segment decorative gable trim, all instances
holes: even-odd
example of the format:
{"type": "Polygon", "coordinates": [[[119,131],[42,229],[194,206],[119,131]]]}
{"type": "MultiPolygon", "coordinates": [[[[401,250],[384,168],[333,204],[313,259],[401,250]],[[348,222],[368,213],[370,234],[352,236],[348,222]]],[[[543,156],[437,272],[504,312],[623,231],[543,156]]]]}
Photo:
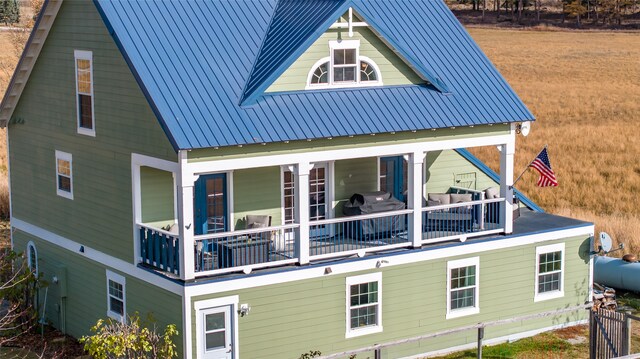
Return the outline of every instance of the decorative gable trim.
{"type": "Polygon", "coordinates": [[[47,37],[52,27],[63,0],[45,0],[41,11],[37,18],[33,29],[29,37],[11,80],[0,105],[0,129],[7,126],[23,92],[27,82],[38,58],[47,37]]]}
{"type": "Polygon", "coordinates": [[[369,29],[385,43],[403,61],[423,79],[428,82],[440,92],[445,93],[450,93],[449,89],[441,79],[433,74],[423,66],[398,44],[377,24],[365,16],[358,8],[353,0],[348,0],[327,16],[322,23],[302,41],[294,51],[283,59],[277,65],[270,73],[262,74],[262,62],[268,58],[265,48],[270,40],[271,30],[283,4],[281,0],[274,12],[269,26],[244,89],[240,102],[241,107],[254,104],[257,100],[268,88],[279,77],[326,31],[335,26],[336,19],[351,9],[355,10],[356,15],[366,23],[369,29]]]}

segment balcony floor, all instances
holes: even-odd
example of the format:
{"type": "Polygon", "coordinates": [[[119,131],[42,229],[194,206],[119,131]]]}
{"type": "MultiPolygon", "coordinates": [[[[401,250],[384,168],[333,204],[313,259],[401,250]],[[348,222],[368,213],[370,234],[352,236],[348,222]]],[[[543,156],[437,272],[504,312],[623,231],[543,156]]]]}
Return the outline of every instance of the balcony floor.
{"type": "MultiPolygon", "coordinates": [[[[336,258],[313,262],[307,266],[287,265],[278,267],[259,269],[254,270],[250,276],[262,275],[297,270],[317,266],[325,266],[329,263],[334,263],[354,261],[369,259],[372,257],[380,257],[401,255],[417,251],[428,251],[448,247],[464,246],[472,243],[493,241],[498,240],[507,240],[511,238],[540,233],[541,234],[561,230],[593,225],[591,223],[570,218],[563,217],[546,213],[534,212],[529,210],[523,209],[519,218],[514,221],[513,233],[509,235],[505,235],[495,234],[470,238],[464,242],[454,240],[425,245],[419,249],[403,248],[371,253],[362,258],[356,256],[336,258]]],[[[249,276],[246,274],[242,273],[230,273],[201,278],[186,283],[186,285],[194,285],[236,279],[249,276]]],[[[348,244],[354,246],[362,246],[363,242],[348,244]]],[[[162,274],[154,271],[155,273],[162,274]]]]}

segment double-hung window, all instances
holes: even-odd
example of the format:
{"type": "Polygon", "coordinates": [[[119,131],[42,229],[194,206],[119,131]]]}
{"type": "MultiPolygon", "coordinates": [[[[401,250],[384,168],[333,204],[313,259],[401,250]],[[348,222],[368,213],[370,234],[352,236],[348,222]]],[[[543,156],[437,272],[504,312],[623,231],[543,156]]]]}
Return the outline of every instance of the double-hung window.
{"type": "Polygon", "coordinates": [[[534,301],[540,301],[564,296],[564,251],[565,247],[564,243],[552,244],[554,245],[541,246],[536,248],[536,265],[535,294],[534,301]]]}
{"type": "Polygon", "coordinates": [[[450,261],[447,264],[447,311],[446,318],[449,319],[479,313],[479,257],[475,257],[460,260],[450,261]]]}
{"type": "Polygon", "coordinates": [[[56,187],[58,195],[69,199],[73,199],[73,191],[72,168],[72,154],[56,150],[55,154],[56,158],[56,187]]]}
{"type": "Polygon", "coordinates": [[[74,52],[76,76],[76,91],[77,113],[77,132],[80,134],[95,136],[94,109],[93,86],[93,71],[92,52],[76,50],[74,52]]]}
{"type": "Polygon", "coordinates": [[[124,277],[108,270],[106,271],[107,283],[107,316],[115,320],[122,321],[125,321],[126,305],[126,283],[124,277]]]}
{"type": "Polygon", "coordinates": [[[347,311],[346,338],[380,332],[383,330],[382,325],[382,274],[381,272],[346,278],[346,297],[347,301],[346,306],[347,311]]]}

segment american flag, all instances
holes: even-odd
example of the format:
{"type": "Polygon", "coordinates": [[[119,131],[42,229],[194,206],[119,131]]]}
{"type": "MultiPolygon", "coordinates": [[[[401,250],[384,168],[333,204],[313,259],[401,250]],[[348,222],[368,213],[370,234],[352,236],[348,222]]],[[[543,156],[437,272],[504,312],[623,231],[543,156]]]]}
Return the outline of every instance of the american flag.
{"type": "Polygon", "coordinates": [[[546,146],[537,156],[530,165],[540,173],[540,177],[538,180],[537,184],[539,187],[554,186],[558,186],[558,183],[555,174],[552,170],[547,151],[546,146]]]}

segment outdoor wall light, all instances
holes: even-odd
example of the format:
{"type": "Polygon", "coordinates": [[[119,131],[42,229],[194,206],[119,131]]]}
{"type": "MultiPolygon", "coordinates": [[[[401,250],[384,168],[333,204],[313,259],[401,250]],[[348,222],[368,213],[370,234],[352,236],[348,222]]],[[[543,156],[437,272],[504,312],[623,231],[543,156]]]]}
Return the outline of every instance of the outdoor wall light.
{"type": "Polygon", "coordinates": [[[84,253],[85,251],[84,245],[83,247],[81,244],[79,251],[80,253],[84,253]]]}
{"type": "Polygon", "coordinates": [[[389,262],[386,260],[379,260],[378,262],[377,260],[376,267],[379,268],[384,264],[388,264],[389,262]]]}
{"type": "Polygon", "coordinates": [[[324,274],[327,275],[332,273],[332,271],[331,267],[326,267],[324,271],[324,274]]]}
{"type": "Polygon", "coordinates": [[[242,317],[248,315],[251,310],[251,307],[248,305],[250,304],[241,304],[240,307],[239,311],[238,309],[238,314],[242,317]]]}

